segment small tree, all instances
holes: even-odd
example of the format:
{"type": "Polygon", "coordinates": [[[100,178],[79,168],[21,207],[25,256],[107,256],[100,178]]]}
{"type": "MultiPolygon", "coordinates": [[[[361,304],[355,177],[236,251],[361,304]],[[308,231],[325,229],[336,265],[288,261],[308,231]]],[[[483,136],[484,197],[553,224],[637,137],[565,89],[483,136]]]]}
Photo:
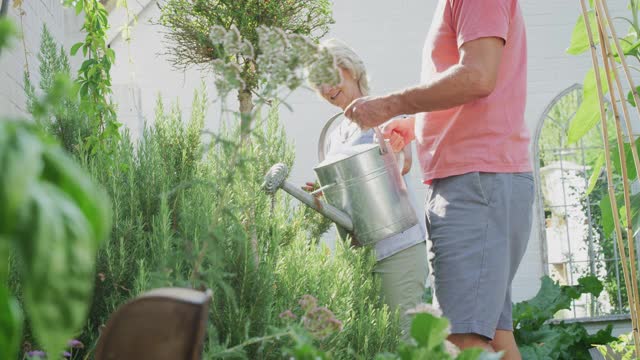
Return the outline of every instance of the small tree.
{"type": "Polygon", "coordinates": [[[266,81],[265,74],[270,71],[261,65],[260,58],[264,52],[260,45],[260,28],[279,28],[285,37],[291,35],[301,35],[315,41],[327,33],[329,24],[333,23],[331,12],[331,4],[328,0],[167,0],[160,4],[162,13],[159,23],[169,29],[165,36],[171,44],[168,51],[172,64],[179,68],[202,65],[211,69],[217,74],[224,73],[226,68],[231,66],[237,68],[239,77],[237,89],[238,93],[239,109],[244,123],[250,121],[249,115],[254,108],[253,96],[260,88],[271,82],[266,81]],[[226,34],[237,39],[223,39],[218,37],[226,34]],[[238,43],[242,46],[228,46],[229,43],[238,43]]]}

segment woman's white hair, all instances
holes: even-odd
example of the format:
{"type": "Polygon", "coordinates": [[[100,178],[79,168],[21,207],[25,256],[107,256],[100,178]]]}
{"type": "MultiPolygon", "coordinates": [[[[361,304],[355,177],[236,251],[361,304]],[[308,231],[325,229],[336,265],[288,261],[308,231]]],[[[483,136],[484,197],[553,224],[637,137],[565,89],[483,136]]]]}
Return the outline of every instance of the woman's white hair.
{"type": "Polygon", "coordinates": [[[321,42],[320,47],[322,49],[326,49],[334,58],[336,62],[336,65],[350,72],[356,80],[361,91],[364,96],[369,95],[370,91],[368,77],[364,63],[354,50],[345,43],[340,40],[333,38],[321,42]]]}

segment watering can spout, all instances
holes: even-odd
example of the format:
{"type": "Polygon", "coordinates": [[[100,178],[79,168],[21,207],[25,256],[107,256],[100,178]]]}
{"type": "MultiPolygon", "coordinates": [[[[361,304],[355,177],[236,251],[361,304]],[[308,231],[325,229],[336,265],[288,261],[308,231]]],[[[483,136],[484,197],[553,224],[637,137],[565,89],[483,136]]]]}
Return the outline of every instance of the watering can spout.
{"type": "Polygon", "coordinates": [[[294,197],[303,203],[331,220],[348,231],[353,231],[353,224],[350,216],[342,211],[326,203],[321,201],[295,185],[287,181],[288,169],[284,163],[279,163],[272,166],[265,176],[263,188],[268,194],[274,194],[280,187],[294,197]]]}

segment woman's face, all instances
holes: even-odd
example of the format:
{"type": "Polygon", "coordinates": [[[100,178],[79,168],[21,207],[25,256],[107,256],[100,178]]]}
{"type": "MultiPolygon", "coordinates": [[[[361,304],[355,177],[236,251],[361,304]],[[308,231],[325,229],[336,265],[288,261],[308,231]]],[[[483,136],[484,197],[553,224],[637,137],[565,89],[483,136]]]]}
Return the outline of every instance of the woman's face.
{"type": "Polygon", "coordinates": [[[357,81],[349,71],[341,67],[339,68],[342,79],[340,83],[334,86],[322,85],[319,88],[319,92],[323,98],[332,104],[339,107],[344,110],[352,101],[362,96],[362,94],[357,81]]]}

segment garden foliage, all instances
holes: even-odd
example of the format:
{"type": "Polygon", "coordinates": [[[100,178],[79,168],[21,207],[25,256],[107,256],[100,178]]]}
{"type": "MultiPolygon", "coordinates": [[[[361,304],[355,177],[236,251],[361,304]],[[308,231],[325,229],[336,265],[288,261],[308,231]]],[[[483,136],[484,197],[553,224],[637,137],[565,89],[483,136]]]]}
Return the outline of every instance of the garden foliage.
{"type": "MultiPolygon", "coordinates": [[[[111,211],[106,193],[59,145],[37,127],[32,119],[0,119],[0,264],[4,264],[0,270],[0,359],[16,359],[24,324],[23,308],[26,312],[31,329],[40,345],[52,354],[60,354],[67,343],[84,324],[92,295],[96,253],[101,243],[108,235],[111,225],[111,211]],[[20,305],[12,293],[19,296],[20,305]],[[11,290],[10,283],[15,285],[11,290]]],[[[48,90],[42,97],[32,98],[31,106],[34,118],[40,118],[77,94],[77,89],[64,74],[57,74],[48,85],[48,90]]],[[[6,20],[0,19],[0,38],[5,37],[4,30],[12,28],[6,20]]]]}
{"type": "Polygon", "coordinates": [[[572,301],[578,299],[583,294],[591,294],[598,297],[603,289],[602,283],[595,276],[586,276],[579,279],[577,286],[560,286],[550,278],[545,276],[542,280],[541,288],[534,298],[515,304],[513,309],[514,333],[515,338],[524,359],[591,359],[588,350],[597,344],[605,344],[616,339],[611,335],[612,329],[611,325],[593,335],[588,334],[586,328],[578,322],[569,323],[551,321],[556,313],[561,310],[570,309],[572,301]]]}
{"type": "MultiPolygon", "coordinates": [[[[330,349],[336,358],[350,358],[353,353],[369,358],[380,351],[393,349],[397,341],[398,328],[396,315],[389,312],[379,299],[379,285],[372,275],[373,258],[366,249],[353,249],[340,245],[333,255],[318,242],[329,223],[305,207],[295,207],[291,199],[281,194],[271,197],[261,190],[263,176],[273,163],[282,162],[292,165],[294,151],[278,121],[277,111],[269,110],[256,119],[250,142],[239,147],[239,120],[225,125],[218,134],[206,131],[203,124],[209,101],[201,91],[194,96],[191,118],[183,119],[181,110],[176,106],[168,107],[158,100],[154,122],[147,125],[140,139],[133,139],[125,132],[104,142],[111,147],[106,151],[93,152],[84,140],[88,132],[102,129],[85,126],[86,120],[78,101],[68,99],[39,117],[41,126],[63,141],[66,148],[96,180],[104,186],[111,197],[114,223],[112,233],[98,253],[94,295],[87,323],[79,337],[90,352],[101,326],[118,306],[144,291],[158,286],[183,286],[214,289],[214,299],[211,309],[209,337],[205,350],[206,357],[281,358],[283,347],[294,340],[286,337],[257,342],[251,341],[273,333],[285,324],[279,315],[285,309],[294,308],[302,295],[311,294],[333,311],[344,324],[341,333],[313,341],[322,349],[330,349]]],[[[41,70],[39,90],[28,87],[29,98],[33,101],[37,93],[51,92],[49,79],[60,73],[68,73],[68,62],[45,32],[40,57],[51,59],[41,70]]],[[[21,284],[13,283],[14,288],[19,289],[21,284]]],[[[37,346],[37,339],[28,338],[37,346]]]]}
{"type": "MultiPolygon", "coordinates": [[[[610,148],[596,150],[595,156],[589,156],[588,163],[592,170],[587,195],[594,193],[600,207],[594,210],[596,223],[593,230],[600,235],[599,245],[602,247],[605,259],[617,258],[621,249],[616,249],[614,231],[613,210],[618,212],[622,227],[627,228],[627,218],[623,195],[623,178],[620,153],[614,130],[615,121],[622,121],[622,119],[613,119],[610,105],[606,112],[612,117],[608,121],[608,128],[610,148]],[[609,151],[613,164],[613,174],[614,184],[608,184],[603,172],[605,164],[605,151],[609,151]],[[606,192],[609,185],[615,189],[618,209],[612,209],[610,195],[606,192]]],[[[601,133],[599,102],[596,85],[595,71],[592,69],[585,75],[580,105],[572,119],[567,134],[569,145],[585,140],[589,146],[595,143],[590,135],[601,133]],[[595,133],[592,129],[599,130],[595,133]]],[[[628,0],[629,16],[616,18],[629,26],[626,34],[619,39],[623,54],[618,54],[612,39],[608,39],[616,61],[614,65],[618,66],[623,55],[627,60],[640,59],[640,24],[639,20],[640,2],[636,0],[628,0]]],[[[618,275],[623,273],[620,261],[606,263],[605,288],[609,294],[613,306],[617,312],[629,312],[626,291],[620,291],[619,287],[624,286],[624,279],[618,275]],[[623,304],[621,309],[617,300],[619,290],[623,304]]],[[[585,54],[590,48],[584,17],[580,14],[573,30],[567,53],[573,55],[585,54]]],[[[640,225],[640,194],[630,194],[631,210],[631,226],[634,230],[633,234],[622,231],[622,238],[626,245],[628,236],[636,236],[640,225]]],[[[631,146],[638,148],[639,141],[631,142],[625,134],[623,139],[627,178],[630,183],[638,179],[631,151],[631,146]]],[[[599,43],[597,23],[593,1],[589,1],[591,8],[588,12],[588,19],[592,29],[595,43],[599,43]]],[[[617,99],[619,112],[622,106],[627,106],[629,111],[633,113],[634,102],[631,89],[627,89],[627,99],[617,99]]],[[[609,93],[605,70],[601,68],[601,81],[604,97],[609,93]]],[[[622,84],[626,84],[622,69],[619,69],[622,84]]],[[[628,254],[628,249],[625,244],[624,252],[628,254]]],[[[603,142],[599,141],[597,145],[602,146],[603,142]]]]}

